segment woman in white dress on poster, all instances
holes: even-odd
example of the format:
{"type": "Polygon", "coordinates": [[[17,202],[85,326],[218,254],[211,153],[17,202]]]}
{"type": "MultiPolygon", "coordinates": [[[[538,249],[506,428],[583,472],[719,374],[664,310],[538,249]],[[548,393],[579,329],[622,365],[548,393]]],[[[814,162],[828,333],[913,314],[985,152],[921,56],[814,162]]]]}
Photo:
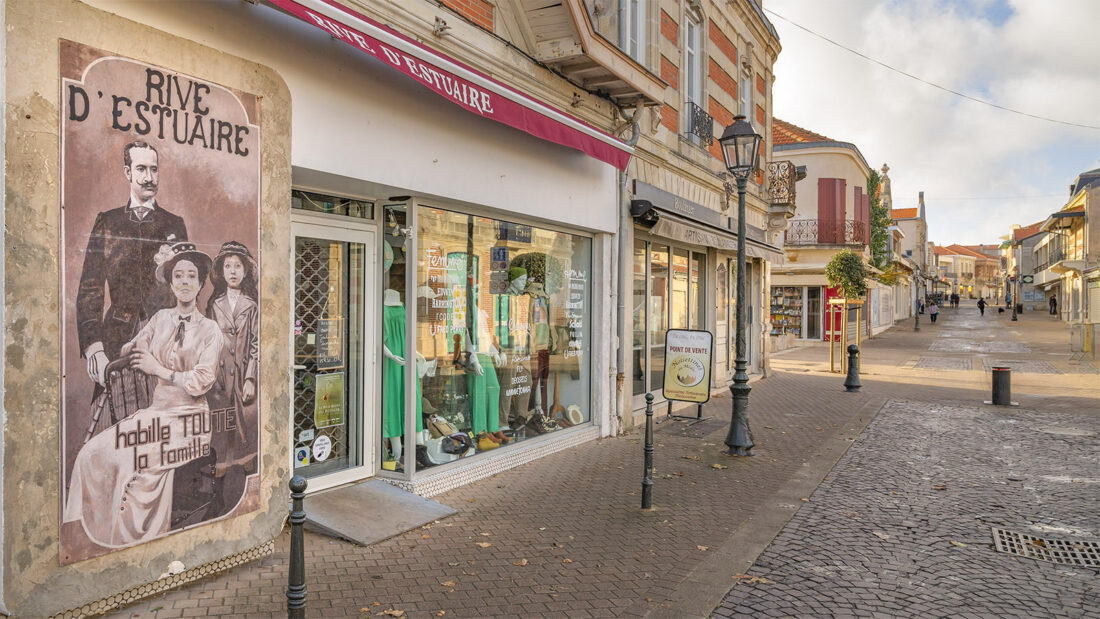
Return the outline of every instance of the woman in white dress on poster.
{"type": "Polygon", "coordinates": [[[158,311],[130,342],[122,346],[121,355],[130,355],[131,367],[157,379],[150,405],[93,437],[82,447],[75,460],[63,521],[79,521],[90,539],[101,546],[121,547],[158,537],[170,529],[174,470],[193,460],[210,455],[211,419],[205,395],[215,380],[218,361],[225,343],[220,327],[197,310],[196,301],[211,266],[211,258],[190,243],[176,243],[161,257],[165,260],[155,268],[158,281],[169,283],[177,305],[158,311]]]}

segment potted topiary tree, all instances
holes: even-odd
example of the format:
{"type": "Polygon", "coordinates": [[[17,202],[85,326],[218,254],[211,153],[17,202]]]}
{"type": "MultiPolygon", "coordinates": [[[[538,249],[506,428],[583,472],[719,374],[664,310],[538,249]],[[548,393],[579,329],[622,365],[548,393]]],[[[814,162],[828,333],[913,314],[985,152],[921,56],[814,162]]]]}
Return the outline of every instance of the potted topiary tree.
{"type": "MultiPolygon", "coordinates": [[[[860,342],[860,316],[863,303],[862,297],[866,295],[868,289],[867,280],[869,276],[866,265],[860,255],[850,250],[843,250],[834,255],[826,266],[825,272],[828,283],[841,291],[845,300],[836,302],[840,307],[841,332],[840,340],[832,340],[840,343],[841,373],[847,370],[847,358],[844,353],[850,337],[848,327],[848,311],[853,305],[856,312],[856,341],[858,346],[860,342]]],[[[830,343],[830,369],[835,372],[834,345],[830,343]]],[[[830,307],[835,302],[830,301],[830,307]]]]}
{"type": "Polygon", "coordinates": [[[868,288],[867,284],[868,272],[865,263],[860,255],[847,249],[837,253],[828,263],[825,270],[826,278],[830,285],[840,289],[845,299],[853,300],[862,298],[866,293],[868,288]]]}

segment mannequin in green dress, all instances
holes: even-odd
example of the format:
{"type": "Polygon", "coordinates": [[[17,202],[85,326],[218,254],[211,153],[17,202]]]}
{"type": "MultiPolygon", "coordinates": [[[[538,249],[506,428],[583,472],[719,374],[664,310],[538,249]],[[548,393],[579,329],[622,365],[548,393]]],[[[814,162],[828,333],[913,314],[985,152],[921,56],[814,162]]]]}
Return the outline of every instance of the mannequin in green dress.
{"type": "Polygon", "coordinates": [[[496,442],[501,442],[504,438],[498,426],[499,415],[500,389],[496,367],[504,363],[503,356],[492,341],[492,335],[488,325],[488,317],[484,310],[477,309],[477,321],[475,331],[467,340],[467,351],[469,355],[469,363],[467,369],[467,392],[470,398],[471,424],[475,437],[485,433],[498,434],[496,442]]]}
{"type": "MultiPolygon", "coordinates": [[[[383,294],[383,395],[383,437],[389,441],[394,460],[400,461],[402,456],[402,437],[405,426],[404,408],[405,398],[405,358],[392,351],[405,351],[405,308],[397,291],[388,288],[383,294]]],[[[421,385],[418,378],[416,384],[416,429],[418,434],[424,429],[422,411],[421,385]]]]}

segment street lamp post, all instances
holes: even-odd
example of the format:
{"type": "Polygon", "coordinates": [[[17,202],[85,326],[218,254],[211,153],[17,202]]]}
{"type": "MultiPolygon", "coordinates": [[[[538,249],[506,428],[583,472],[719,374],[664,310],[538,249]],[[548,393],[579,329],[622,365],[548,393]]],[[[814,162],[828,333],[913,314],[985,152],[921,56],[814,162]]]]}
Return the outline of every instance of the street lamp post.
{"type": "Polygon", "coordinates": [[[725,441],[728,455],[751,456],[751,450],[754,445],[748,419],[748,397],[751,390],[748,384],[745,331],[746,283],[745,279],[746,263],[745,239],[746,235],[746,207],[745,198],[748,174],[757,168],[762,136],[756,133],[743,116],[738,115],[730,126],[726,127],[719,141],[727,170],[736,178],[738,195],[737,226],[737,243],[736,304],[735,311],[736,331],[734,384],[730,388],[733,397],[731,425],[725,441]]]}

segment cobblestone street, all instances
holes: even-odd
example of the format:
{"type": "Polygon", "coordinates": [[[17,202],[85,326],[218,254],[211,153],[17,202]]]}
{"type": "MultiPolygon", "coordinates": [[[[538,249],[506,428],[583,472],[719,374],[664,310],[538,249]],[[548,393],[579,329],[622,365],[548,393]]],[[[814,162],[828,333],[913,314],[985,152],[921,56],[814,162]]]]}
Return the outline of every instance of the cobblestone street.
{"type": "Polygon", "coordinates": [[[1031,411],[1003,411],[894,400],[881,409],[873,423],[726,599],[716,616],[955,616],[1100,616],[1100,594],[1096,569],[1063,565],[996,552],[991,527],[998,527],[1041,537],[1091,540],[1093,566],[1098,556],[1097,485],[1100,481],[1096,417],[1031,411]]]}
{"type": "MultiPolygon", "coordinates": [[[[889,341],[912,341],[915,336],[896,327],[875,344],[888,344],[864,369],[903,376],[906,369],[928,373],[924,398],[890,401],[748,572],[741,575],[715,617],[887,616],[940,617],[953,616],[1100,617],[1100,588],[1097,584],[1100,532],[1097,500],[1100,481],[1100,415],[1095,380],[1081,375],[1096,371],[1090,363],[1071,363],[1049,322],[1033,314],[1016,322],[975,316],[972,307],[946,312],[938,325],[923,325],[925,331],[936,329],[936,339],[917,356],[910,347],[889,347],[889,341]],[[961,406],[950,396],[927,401],[947,384],[988,378],[992,365],[1009,365],[1016,374],[1014,388],[1026,407],[961,406]],[[1091,569],[997,552],[993,528],[1038,537],[1021,543],[1026,549],[1042,553],[1060,540],[1090,554],[1091,569]],[[1056,400],[1050,387],[1085,396],[1076,402],[1056,400]]],[[[797,353],[812,356],[821,350],[797,353]]]]}

